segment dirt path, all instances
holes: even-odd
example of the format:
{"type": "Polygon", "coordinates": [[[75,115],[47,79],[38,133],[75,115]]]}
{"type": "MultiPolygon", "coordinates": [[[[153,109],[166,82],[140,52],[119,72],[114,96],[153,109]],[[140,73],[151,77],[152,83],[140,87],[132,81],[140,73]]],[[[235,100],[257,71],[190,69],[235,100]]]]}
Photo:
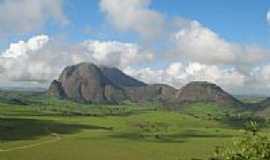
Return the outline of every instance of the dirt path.
{"type": "Polygon", "coordinates": [[[12,151],[21,150],[32,148],[37,147],[42,145],[56,142],[62,139],[61,136],[55,133],[52,133],[52,136],[56,137],[55,138],[51,140],[44,141],[39,143],[32,144],[21,146],[8,149],[0,149],[0,152],[8,152],[12,151]]]}

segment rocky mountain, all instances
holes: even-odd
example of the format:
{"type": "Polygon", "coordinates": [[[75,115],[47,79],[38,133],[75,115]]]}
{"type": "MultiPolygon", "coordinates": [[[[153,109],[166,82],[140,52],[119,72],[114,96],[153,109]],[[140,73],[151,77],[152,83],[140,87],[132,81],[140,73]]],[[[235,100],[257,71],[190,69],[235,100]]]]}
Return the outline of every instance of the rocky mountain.
{"type": "Polygon", "coordinates": [[[120,70],[116,68],[112,68],[104,66],[103,66],[101,67],[100,67],[102,72],[104,75],[106,77],[115,85],[120,87],[125,90],[125,94],[126,94],[128,99],[134,102],[141,103],[148,101],[150,102],[156,101],[161,102],[165,102],[169,101],[172,97],[175,97],[176,89],[170,86],[162,84],[157,84],[149,85],[132,77],[128,75],[127,75],[120,70]]]}
{"type": "Polygon", "coordinates": [[[128,97],[131,101],[140,103],[147,102],[160,102],[166,104],[172,102],[170,101],[175,101],[176,97],[175,96],[177,91],[178,90],[170,86],[163,84],[151,84],[153,85],[149,85],[138,87],[126,87],[125,90],[128,97]]]}
{"type": "Polygon", "coordinates": [[[121,87],[140,87],[147,86],[147,84],[132,77],[127,75],[120,70],[114,67],[112,68],[104,66],[100,67],[100,68],[105,77],[106,77],[115,85],[121,87]]]}
{"type": "Polygon", "coordinates": [[[73,100],[80,102],[105,103],[117,103],[125,99],[125,95],[123,90],[113,84],[110,80],[105,77],[100,69],[96,65],[87,63],[82,63],[80,64],[66,67],[62,73],[57,81],[53,81],[48,91],[49,95],[54,96],[65,98],[73,100]]]}
{"type": "Polygon", "coordinates": [[[182,89],[178,90],[168,85],[162,84],[147,84],[127,75],[117,68],[112,68],[103,66],[99,67],[90,63],[82,63],[80,64],[66,67],[60,76],[58,80],[54,80],[49,88],[48,93],[49,95],[73,100],[81,102],[100,103],[119,103],[125,100],[127,100],[138,103],[151,102],[159,102],[166,105],[171,104],[178,106],[184,103],[201,102],[214,102],[223,105],[241,104],[239,101],[216,85],[208,82],[192,82],[183,87],[182,89]]]}
{"type": "Polygon", "coordinates": [[[195,82],[191,82],[178,91],[176,96],[177,98],[177,102],[180,103],[199,102],[213,102],[217,103],[221,105],[239,105],[242,103],[241,102],[226,92],[221,88],[215,84],[207,82],[201,81],[193,81],[195,82]]]}
{"type": "Polygon", "coordinates": [[[48,95],[51,96],[55,96],[61,98],[65,98],[66,96],[65,92],[61,83],[62,82],[60,82],[56,80],[54,80],[51,84],[48,91],[48,95]]]}

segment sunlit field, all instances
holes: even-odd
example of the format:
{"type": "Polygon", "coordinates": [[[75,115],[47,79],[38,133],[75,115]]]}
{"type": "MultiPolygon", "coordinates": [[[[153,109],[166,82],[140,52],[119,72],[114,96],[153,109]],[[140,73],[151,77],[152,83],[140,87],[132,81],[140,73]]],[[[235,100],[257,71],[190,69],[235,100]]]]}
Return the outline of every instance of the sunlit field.
{"type": "Polygon", "coordinates": [[[206,159],[213,154],[215,147],[227,144],[233,140],[233,138],[241,135],[245,120],[240,121],[236,123],[230,118],[225,116],[236,114],[233,110],[226,110],[218,111],[216,105],[212,104],[201,103],[193,104],[178,111],[165,110],[164,108],[153,103],[144,105],[128,103],[120,105],[107,105],[81,104],[68,101],[49,98],[42,94],[33,95],[27,94],[11,93],[21,98],[2,98],[0,106],[0,159],[7,160],[45,160],[72,160],[77,159],[86,160],[90,159],[135,160],[141,159],[152,160],[177,160],[206,159]]]}

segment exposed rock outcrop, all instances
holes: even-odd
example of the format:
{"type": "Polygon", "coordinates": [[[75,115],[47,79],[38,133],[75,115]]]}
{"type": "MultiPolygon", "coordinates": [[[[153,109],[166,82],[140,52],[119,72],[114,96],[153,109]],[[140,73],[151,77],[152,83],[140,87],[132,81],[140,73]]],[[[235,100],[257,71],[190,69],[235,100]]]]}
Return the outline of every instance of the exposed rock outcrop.
{"type": "Polygon", "coordinates": [[[177,91],[176,89],[170,86],[162,84],[152,84],[154,85],[150,85],[138,87],[126,87],[125,90],[130,100],[134,102],[138,102],[141,103],[149,101],[151,102],[155,102],[168,103],[176,99],[175,95],[177,91]]]}
{"type": "Polygon", "coordinates": [[[146,102],[159,102],[163,104],[170,104],[175,106],[179,106],[184,103],[201,102],[214,102],[223,105],[231,105],[240,104],[239,101],[216,85],[208,82],[192,82],[183,87],[182,89],[178,90],[168,85],[162,84],[153,84],[149,85],[123,73],[123,72],[116,68],[100,67],[90,63],[82,63],[80,64],[66,67],[59,77],[59,79],[52,82],[48,92],[49,95],[73,100],[81,102],[106,103],[119,103],[125,100],[129,100],[133,102],[141,103],[146,102]]]}
{"type": "Polygon", "coordinates": [[[215,84],[207,82],[201,81],[193,81],[195,82],[191,82],[178,91],[176,96],[177,98],[177,102],[180,103],[200,102],[214,102],[223,105],[239,105],[241,102],[226,92],[221,88],[215,84]]]}
{"type": "Polygon", "coordinates": [[[48,91],[48,95],[50,96],[54,96],[60,98],[65,98],[67,97],[63,88],[61,82],[60,82],[56,80],[54,80],[51,84],[48,91]]]}
{"type": "Polygon", "coordinates": [[[104,66],[103,67],[102,65],[101,70],[105,77],[109,79],[114,85],[121,87],[138,87],[147,86],[147,84],[132,77],[127,75],[120,70],[116,68],[112,68],[104,66]]]}
{"type": "Polygon", "coordinates": [[[60,76],[58,82],[54,81],[50,87],[49,94],[57,96],[62,93],[61,88],[64,94],[59,95],[65,95],[66,98],[81,102],[105,103],[117,103],[125,99],[125,95],[122,89],[116,86],[109,80],[105,77],[101,71],[96,65],[87,63],[83,63],[67,67],[66,67],[60,76]],[[59,89],[58,92],[53,90],[56,90],[59,89]],[[58,86],[63,86],[61,87],[58,86]]]}

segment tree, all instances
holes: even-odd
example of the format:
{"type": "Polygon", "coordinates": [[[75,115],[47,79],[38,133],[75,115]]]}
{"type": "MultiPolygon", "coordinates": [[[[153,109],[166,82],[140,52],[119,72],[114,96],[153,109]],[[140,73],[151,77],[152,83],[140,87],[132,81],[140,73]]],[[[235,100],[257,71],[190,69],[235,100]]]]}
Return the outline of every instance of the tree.
{"type": "Polygon", "coordinates": [[[238,139],[234,141],[231,147],[217,147],[214,156],[209,160],[270,160],[270,141],[269,137],[258,132],[257,126],[257,122],[250,122],[250,124],[246,129],[246,133],[243,137],[238,139]]]}

